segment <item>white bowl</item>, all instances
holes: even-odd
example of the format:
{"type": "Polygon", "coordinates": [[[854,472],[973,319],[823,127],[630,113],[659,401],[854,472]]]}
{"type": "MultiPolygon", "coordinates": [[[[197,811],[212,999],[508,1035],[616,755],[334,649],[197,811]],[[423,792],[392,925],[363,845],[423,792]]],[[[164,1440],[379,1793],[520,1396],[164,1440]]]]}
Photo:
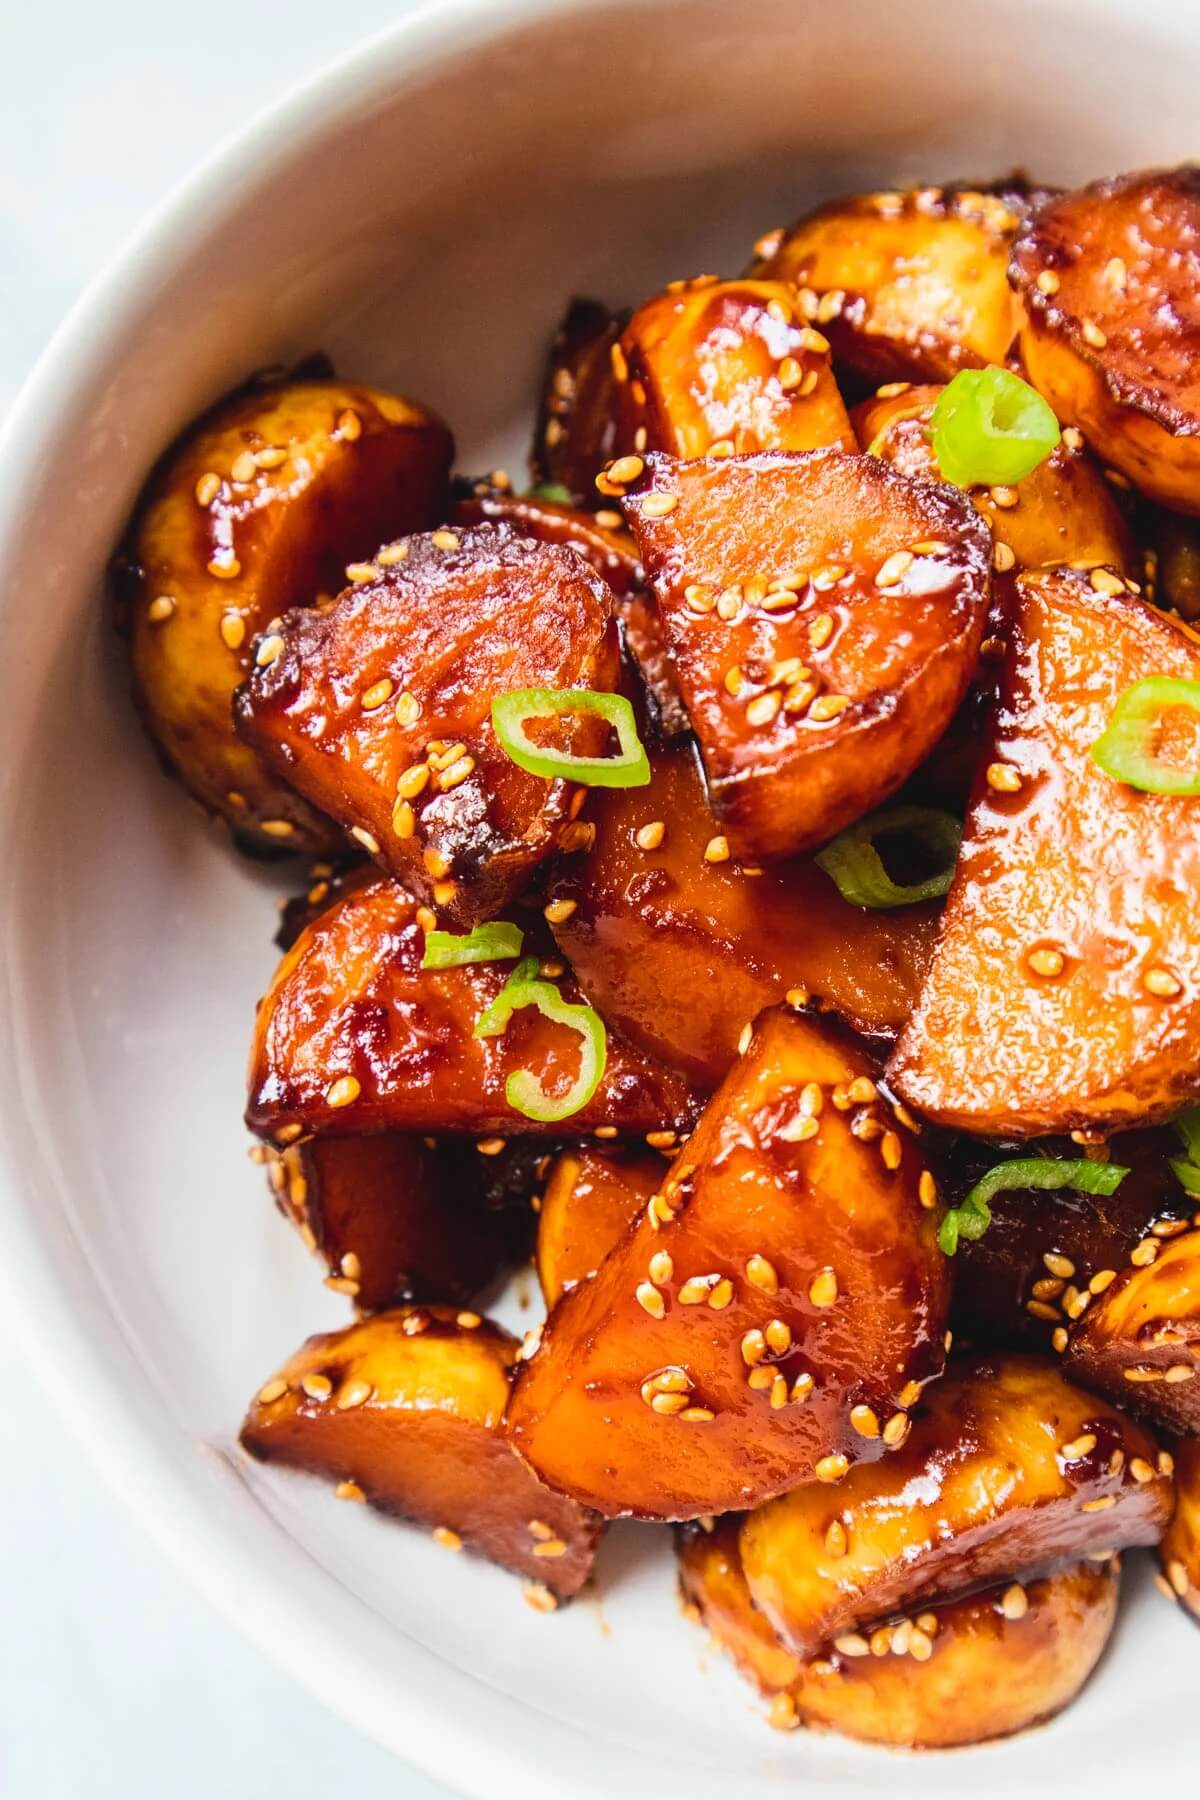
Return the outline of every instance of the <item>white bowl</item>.
{"type": "Polygon", "coordinates": [[[490,1800],[610,1800],[618,1791],[758,1800],[792,1791],[883,1793],[1055,1796],[1080,1771],[1099,1796],[1148,1790],[1200,1754],[1195,1698],[1200,1647],[1183,1620],[1134,1577],[1115,1647],[1080,1704],[1045,1731],[961,1757],[905,1760],[829,1738],[771,1735],[746,1691],[677,1613],[666,1534],[626,1527],[606,1545],[598,1595],[548,1619],[526,1609],[512,1577],[436,1549],[427,1536],[334,1504],[325,1488],[246,1465],[233,1436],[249,1392],[304,1335],[344,1315],[268,1205],[238,1122],[252,1003],[272,963],[273,879],[238,861],[159,772],[133,720],[99,591],[100,573],[149,462],[182,423],[251,367],[325,346],[347,372],[414,392],[455,425],[465,467],[520,466],[545,339],[570,293],[634,300],[678,273],[741,266],[754,235],[835,190],[1029,168],[1065,181],[1194,152],[1200,15],[1168,0],[847,1],[821,8],[787,0],[612,0],[603,5],[436,6],[363,48],[254,127],[172,199],[75,310],[11,416],[0,450],[0,564],[5,574],[0,682],[0,851],[5,985],[0,1030],[0,1300],[70,1419],[128,1501],[221,1609],[327,1702],[432,1773],[490,1800]]]}

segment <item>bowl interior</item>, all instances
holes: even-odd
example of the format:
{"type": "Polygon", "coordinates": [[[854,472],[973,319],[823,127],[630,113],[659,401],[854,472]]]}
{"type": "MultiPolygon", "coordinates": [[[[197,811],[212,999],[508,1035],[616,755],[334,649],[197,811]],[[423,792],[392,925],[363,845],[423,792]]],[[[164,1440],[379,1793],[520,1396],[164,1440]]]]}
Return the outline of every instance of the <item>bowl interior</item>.
{"type": "MultiPolygon", "coordinates": [[[[626,1778],[665,1794],[771,1796],[795,1785],[949,1793],[968,1771],[953,1757],[911,1763],[830,1739],[774,1739],[748,1694],[677,1612],[667,1535],[627,1526],[609,1538],[595,1596],[548,1620],[523,1607],[514,1580],[335,1502],[320,1485],[270,1476],[237,1455],[233,1436],[249,1392],[303,1336],[346,1317],[269,1205],[239,1122],[252,1005],[271,967],[275,897],[292,877],[240,863],[156,767],[131,714],[97,579],[150,460],[186,418],[252,367],[324,346],[345,372],[409,391],[443,411],[457,431],[462,468],[522,467],[541,355],[564,301],[575,292],[632,302],[678,274],[741,268],[758,233],[836,191],[1027,169],[1050,181],[1187,156],[1194,144],[1200,25],[1182,5],[928,0],[918,9],[858,0],[819,10],[786,0],[628,0],[578,7],[436,7],[358,54],[219,158],[153,225],[60,337],[6,436],[0,515],[5,655],[0,661],[0,857],[5,985],[0,1030],[0,1205],[7,1249],[0,1281],[40,1368],[114,1476],[223,1606],[327,1698],[397,1749],[480,1794],[610,1796],[626,1778]]],[[[1197,1745],[1185,1625],[1150,1590],[1135,1571],[1116,1644],[1081,1704],[1047,1731],[974,1754],[968,1772],[978,1793],[1049,1795],[1082,1760],[1101,1794],[1148,1782],[1197,1745]]],[[[508,1295],[510,1321],[530,1324],[538,1308],[531,1280],[508,1295]]]]}

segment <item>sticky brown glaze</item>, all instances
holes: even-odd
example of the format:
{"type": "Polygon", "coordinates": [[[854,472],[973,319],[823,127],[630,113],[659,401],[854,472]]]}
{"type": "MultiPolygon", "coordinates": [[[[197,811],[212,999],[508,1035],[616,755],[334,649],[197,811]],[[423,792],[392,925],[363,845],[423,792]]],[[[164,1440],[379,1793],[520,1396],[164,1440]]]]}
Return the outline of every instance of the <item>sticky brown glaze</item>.
{"type": "Polygon", "coordinates": [[[745,1022],[792,990],[803,990],[834,1009],[861,1033],[891,1037],[911,1013],[932,949],[939,911],[932,902],[895,910],[868,910],[846,903],[829,877],[807,857],[769,863],[756,874],[723,853],[721,829],[710,809],[691,740],[650,752],[652,778],[648,787],[596,793],[587,809],[597,835],[589,852],[556,864],[549,892],[557,899],[574,902],[574,911],[553,927],[557,942],[600,1011],[635,1042],[706,1089],[714,1088],[733,1060],[745,1022]],[[655,848],[643,848],[637,835],[659,824],[664,830],[655,848]]]}
{"type": "Polygon", "coordinates": [[[1021,317],[1006,277],[1009,250],[1025,205],[1020,194],[927,188],[906,193],[879,193],[834,202],[760,242],[753,274],[796,285],[800,306],[832,343],[835,365],[873,382],[947,380],[960,369],[1004,362],[1021,317]]]}
{"type": "Polygon", "coordinates": [[[1072,1386],[1047,1359],[1010,1355],[960,1365],[929,1390],[902,1446],[884,1461],[853,1469],[838,1487],[810,1483],[745,1520],[739,1542],[750,1593],[789,1647],[806,1656],[862,1626],[932,1601],[977,1591],[1017,1572],[1035,1574],[1095,1553],[1159,1541],[1174,1500],[1169,1476],[1158,1471],[1158,1448],[1146,1431],[1107,1402],[1072,1386]]]}
{"type": "Polygon", "coordinates": [[[360,1501],[430,1528],[446,1549],[467,1548],[525,1576],[564,1598],[577,1593],[592,1571],[600,1524],[571,1501],[542,1487],[507,1446],[500,1429],[518,1342],[492,1323],[450,1307],[404,1307],[380,1314],[341,1331],[311,1337],[258,1392],[239,1434],[243,1447],[262,1462],[282,1464],[336,1482],[338,1498],[360,1501]]]}
{"type": "Polygon", "coordinates": [[[536,1265],[539,1282],[548,1307],[553,1307],[565,1291],[595,1272],[657,1190],[667,1171],[661,1153],[581,1144],[560,1152],[550,1169],[538,1214],[536,1265]]]}
{"type": "Polygon", "coordinates": [[[529,464],[535,482],[563,485],[580,505],[595,506],[597,499],[594,479],[615,451],[615,376],[612,352],[629,314],[613,314],[601,303],[586,299],[573,300],[551,343],[529,464]]]}
{"type": "Polygon", "coordinates": [[[1063,1364],[1074,1379],[1108,1395],[1146,1417],[1154,1427],[1185,1433],[1200,1433],[1200,1227],[1165,1238],[1151,1230],[1149,1249],[1131,1254],[1154,1257],[1142,1266],[1127,1262],[1113,1282],[1087,1312],[1068,1345],[1063,1364]]]}
{"type": "Polygon", "coordinates": [[[506,525],[523,537],[558,547],[567,546],[577,551],[607,583],[618,600],[636,593],[641,579],[636,547],[619,511],[604,511],[601,515],[542,497],[535,492],[523,496],[485,483],[476,483],[472,491],[456,497],[449,508],[448,522],[453,528],[467,530],[482,524],[506,525]]]}
{"type": "MultiPolygon", "coordinates": [[[[423,970],[424,932],[416,902],[388,879],[380,879],[338,901],[303,933],[283,960],[258,1010],[249,1081],[248,1123],[258,1135],[287,1142],[298,1125],[304,1133],[393,1131],[486,1137],[492,1133],[562,1135],[563,1124],[539,1123],[510,1108],[504,1094],[509,1073],[527,1067],[552,1094],[568,1085],[578,1070],[579,1035],[530,1008],[520,1010],[503,1036],[476,1038],[473,1029],[514,969],[512,961],[423,970]]],[[[693,1105],[685,1083],[609,1032],[606,1070],[594,1095],[571,1120],[570,1129],[615,1128],[630,1135],[683,1124],[693,1105]]],[[[559,992],[573,1005],[582,999],[574,981],[562,979],[559,992]]],[[[531,926],[527,948],[534,955],[544,941],[531,926]]]]}
{"type": "Polygon", "coordinates": [[[853,1040],[828,1021],[782,1009],[767,1013],[650,1203],[592,1277],[566,1293],[552,1312],[540,1346],[518,1375],[508,1416],[511,1440],[544,1479],[604,1513],[670,1520],[754,1505],[814,1475],[833,1479],[854,1462],[883,1455],[885,1431],[941,1369],[948,1290],[947,1261],[936,1248],[937,1205],[916,1140],[875,1091],[870,1062],[853,1040]]]}
{"type": "Polygon", "coordinates": [[[1026,1137],[1078,1129],[1105,1131],[1163,1119],[1200,1091],[1200,941],[1194,927],[1194,896],[1200,877],[1196,800],[1136,791],[1104,774],[1089,755],[1124,690],[1146,676],[1200,677],[1200,641],[1117,584],[1104,570],[1089,576],[1065,572],[1020,577],[991,733],[983,753],[940,938],[922,995],[892,1059],[889,1075],[907,1102],[939,1121],[983,1135],[1026,1137]],[[1156,988],[1177,982],[1179,991],[1164,997],[1156,988]]]}
{"type": "MultiPolygon", "coordinates": [[[[258,645],[254,670],[235,698],[241,734],[315,803],[341,822],[388,871],[459,924],[493,916],[523,887],[570,817],[573,786],[528,774],[508,758],[491,729],[490,710],[496,694],[523,688],[612,689],[619,671],[611,591],[575,551],[530,541],[491,525],[462,532],[444,528],[385,549],[327,612],[291,611],[258,645]]],[[[567,727],[564,747],[588,750],[596,736],[586,723],[567,727]]]]}
{"type": "Polygon", "coordinates": [[[885,800],[919,764],[944,732],[968,687],[983,632],[989,594],[989,540],[986,528],[958,489],[904,478],[876,457],[821,451],[683,463],[652,455],[624,502],[664,624],[684,699],[704,760],[712,803],[737,854],[782,855],[815,846],[885,800]]]}
{"type": "Polygon", "coordinates": [[[137,705],[165,764],[209,812],[224,818],[247,849],[320,851],[340,847],[343,835],[232,730],[231,697],[251,667],[253,641],[275,616],[342,588],[346,563],[368,555],[387,537],[428,527],[441,511],[454,444],[439,419],[407,400],[348,382],[300,380],[242,390],[198,420],[166,455],[140,499],[118,570],[118,610],[128,632],[137,705]]]}
{"type": "Polygon", "coordinates": [[[712,1636],[763,1694],[773,1698],[770,1720],[777,1728],[826,1728],[855,1739],[907,1748],[944,1748],[994,1740],[1038,1724],[1071,1703],[1100,1659],[1115,1621],[1120,1577],[1116,1559],[1081,1563],[1027,1583],[1004,1583],[970,1597],[930,1606],[913,1619],[891,1621],[850,1635],[807,1662],[787,1651],[753,1603],[741,1568],[736,1515],[719,1520],[710,1536],[687,1526],[677,1539],[682,1593],[712,1636]]]}
{"type": "Polygon", "coordinates": [[[797,311],[793,290],[784,282],[701,279],[674,284],[637,310],[619,340],[616,393],[618,454],[658,449],[684,459],[770,450],[802,451],[831,446],[854,449],[854,435],[830,365],[827,340],[797,311]]]}
{"type": "Polygon", "coordinates": [[[1020,343],[1029,377],[1065,423],[1073,424],[1095,443],[1102,455],[1150,498],[1188,513],[1200,513],[1200,172],[1192,165],[1107,179],[1049,201],[1032,215],[1014,245],[1010,275],[1027,313],[1020,343]]]}
{"type": "Polygon", "coordinates": [[[1175,1473],[1176,1503],[1175,1512],[1161,1546],[1163,1577],[1170,1591],[1196,1622],[1200,1624],[1200,1438],[1190,1437],[1179,1442],[1175,1450],[1175,1473]]]}
{"type": "Polygon", "coordinates": [[[485,1205],[479,1188],[463,1180],[458,1160],[432,1140],[396,1133],[315,1137],[267,1154],[268,1177],[277,1205],[328,1270],[326,1285],[350,1298],[362,1313],[376,1312],[409,1299],[466,1302],[489,1286],[507,1264],[509,1246],[500,1212],[485,1205]]]}

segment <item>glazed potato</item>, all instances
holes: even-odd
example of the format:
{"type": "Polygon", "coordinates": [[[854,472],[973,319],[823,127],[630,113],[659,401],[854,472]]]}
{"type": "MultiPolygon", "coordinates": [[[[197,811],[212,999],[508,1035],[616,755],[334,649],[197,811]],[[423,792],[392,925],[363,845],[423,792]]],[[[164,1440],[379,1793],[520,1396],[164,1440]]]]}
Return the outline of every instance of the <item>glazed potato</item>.
{"type": "Polygon", "coordinates": [[[869,381],[947,381],[957,370],[1004,362],[1021,317],[1006,277],[1009,250],[1024,208],[1022,195],[927,188],[906,193],[878,193],[835,202],[761,241],[753,274],[796,285],[801,307],[832,343],[835,364],[869,381]]]}
{"type": "Polygon", "coordinates": [[[962,1364],[929,1390],[902,1446],[882,1462],[853,1469],[837,1488],[809,1483],[746,1519],[739,1540],[750,1593],[788,1646],[804,1656],[865,1625],[936,1599],[948,1599],[1022,1572],[1036,1573],[1096,1553],[1158,1541],[1169,1518],[1173,1499],[1170,1478],[1157,1468],[1158,1448],[1142,1427],[1109,1404],[1070,1385],[1047,1360],[1013,1355],[962,1364]]]}
{"type": "Polygon", "coordinates": [[[656,1192],[666,1172],[661,1155],[617,1147],[582,1144],[560,1152],[550,1169],[538,1216],[536,1268],[547,1307],[553,1308],[564,1292],[592,1274],[656,1192]]]}
{"type": "Polygon", "coordinates": [[[588,810],[596,835],[587,853],[560,859],[550,885],[552,897],[573,909],[552,927],[558,944],[603,1015],[647,1051],[710,1091],[733,1062],[745,1022],[792,991],[811,993],[865,1035],[893,1036],[911,1012],[932,951],[939,908],[930,902],[894,910],[870,910],[847,903],[827,875],[808,858],[794,858],[750,872],[726,854],[719,825],[709,808],[693,745],[685,741],[650,753],[650,786],[594,795],[588,810]]]}
{"type": "Polygon", "coordinates": [[[701,279],[674,284],[639,309],[625,328],[616,357],[617,451],[662,450],[686,460],[713,454],[741,454],[766,450],[802,451],[831,446],[854,449],[854,435],[830,365],[828,341],[797,312],[794,293],[785,282],[701,279]]]}
{"type": "Polygon", "coordinates": [[[295,793],[288,779],[235,736],[230,713],[232,694],[251,669],[253,641],[277,615],[341,588],[346,564],[369,555],[388,537],[428,527],[441,511],[454,444],[442,422],[413,403],[363,386],[331,380],[297,380],[242,390],[201,418],[169,453],[151,478],[129,531],[120,584],[139,710],[164,761],[209,812],[227,819],[244,848],[318,850],[337,849],[344,841],[338,827],[295,793]]]}
{"type": "Polygon", "coordinates": [[[384,1312],[344,1330],[310,1338],[258,1392],[241,1427],[240,1442],[253,1456],[335,1481],[338,1498],[360,1501],[430,1528],[447,1549],[467,1548],[533,1580],[561,1599],[577,1593],[591,1574],[599,1533],[598,1522],[570,1500],[543,1488],[508,1448],[500,1428],[518,1350],[517,1339],[473,1313],[456,1313],[452,1307],[406,1307],[384,1312]]]}
{"type": "MultiPolygon", "coordinates": [[[[939,1122],[980,1134],[1023,1138],[1076,1129],[1103,1131],[1163,1119],[1200,1091],[1200,939],[1195,930],[1193,897],[1200,878],[1200,850],[1194,798],[1136,791],[1102,771],[1090,756],[1123,692],[1146,676],[1200,677],[1200,643],[1105,572],[1028,575],[1020,577],[992,728],[981,763],[939,941],[916,1011],[897,1044],[888,1074],[905,1101],[939,1122]]],[[[1185,745],[1183,767],[1196,759],[1185,745]]]]}
{"type": "MultiPolygon", "coordinates": [[[[257,1134],[280,1144],[309,1133],[404,1132],[486,1137],[494,1133],[562,1135],[558,1122],[539,1123],[512,1108],[506,1098],[507,1077],[520,1068],[530,1069],[551,1095],[570,1084],[579,1069],[579,1034],[530,1008],[521,1009],[502,1036],[475,1037],[474,1027],[514,970],[511,960],[423,970],[425,933],[416,902],[391,881],[379,879],[339,900],[302,934],[283,960],[258,1010],[249,1079],[248,1124],[257,1134]]],[[[570,1130],[616,1129],[629,1134],[678,1127],[691,1118],[692,1098],[682,1081],[609,1032],[605,1070],[593,1097],[572,1117],[570,1130]]],[[[579,1004],[579,989],[565,978],[559,990],[568,1004],[579,1004]]],[[[530,954],[546,941],[531,931],[530,954]]]]}
{"type": "Polygon", "coordinates": [[[1200,1624],[1200,1439],[1190,1437],[1179,1442],[1175,1454],[1176,1509],[1161,1546],[1161,1555],[1164,1578],[1170,1591],[1200,1624]]]}
{"type": "Polygon", "coordinates": [[[620,622],[627,654],[635,668],[651,737],[660,743],[679,738],[690,731],[690,726],[671,652],[654,596],[640,588],[621,607],[620,622]]]}
{"type": "Polygon", "coordinates": [[[1100,1658],[1115,1621],[1120,1578],[1116,1560],[1082,1562],[1030,1583],[1004,1583],[969,1597],[933,1605],[919,1614],[850,1635],[807,1662],[786,1650],[752,1602],[741,1566],[736,1516],[720,1519],[710,1536],[687,1527],[677,1540],[682,1591],[713,1637],[763,1693],[774,1698],[770,1718],[776,1728],[825,1727],[852,1738],[907,1748],[940,1748],[995,1740],[1042,1722],[1075,1699],[1100,1658]]]}
{"type": "MultiPolygon", "coordinates": [[[[519,892],[569,821],[573,784],[543,779],[517,766],[496,740],[489,713],[496,694],[527,688],[612,689],[619,671],[611,591],[578,554],[483,525],[461,533],[448,528],[402,541],[356,572],[361,577],[327,612],[292,611],[257,646],[254,670],[235,698],[239,732],[311,800],[333,816],[398,880],[430,901],[453,922],[467,924],[493,916],[519,892]]],[[[592,719],[565,731],[565,747],[588,753],[601,741],[592,719]]]]}
{"type": "Polygon", "coordinates": [[[1030,379],[1064,422],[1077,426],[1146,496],[1187,513],[1200,513],[1200,240],[1200,172],[1193,166],[1116,177],[1052,199],[1034,211],[1014,244],[1010,275],[1026,309],[1020,349],[1030,379]]]}
{"type": "Polygon", "coordinates": [[[580,505],[596,505],[595,477],[615,452],[615,389],[614,348],[629,314],[615,315],[599,302],[580,298],[573,301],[551,344],[530,464],[535,483],[563,485],[580,505]]]}
{"type": "Polygon", "coordinates": [[[578,552],[606,582],[618,599],[624,600],[638,591],[640,572],[636,547],[619,512],[591,513],[533,492],[522,496],[481,482],[473,490],[456,498],[450,507],[447,521],[455,529],[469,530],[483,524],[507,526],[521,536],[559,547],[568,546],[578,552]]]}
{"type": "Polygon", "coordinates": [[[754,858],[813,848],[890,796],[936,744],[968,688],[983,631],[989,596],[989,538],[981,521],[959,490],[905,479],[876,457],[822,451],[681,463],[660,454],[615,466],[637,485],[623,500],[664,624],[683,696],[703,756],[712,803],[735,853],[754,858]]]}
{"type": "Polygon", "coordinates": [[[1150,1235],[1150,1245],[1155,1252],[1136,1250],[1137,1262],[1128,1262],[1086,1314],[1069,1343],[1063,1364],[1072,1377],[1136,1410],[1158,1428],[1190,1433],[1200,1432],[1200,1227],[1168,1237],[1150,1235]]]}
{"type": "Polygon", "coordinates": [[[915,1139],[876,1090],[870,1061],[847,1033],[825,1020],[781,1009],[766,1014],[645,1210],[591,1277],[566,1293],[553,1310],[539,1347],[517,1377],[507,1422],[511,1441],[545,1481],[606,1514],[679,1519],[756,1504],[807,1479],[835,1481],[856,1461],[878,1458],[907,1428],[907,1410],[941,1368],[948,1289],[947,1261],[936,1248],[937,1199],[915,1139]]]}

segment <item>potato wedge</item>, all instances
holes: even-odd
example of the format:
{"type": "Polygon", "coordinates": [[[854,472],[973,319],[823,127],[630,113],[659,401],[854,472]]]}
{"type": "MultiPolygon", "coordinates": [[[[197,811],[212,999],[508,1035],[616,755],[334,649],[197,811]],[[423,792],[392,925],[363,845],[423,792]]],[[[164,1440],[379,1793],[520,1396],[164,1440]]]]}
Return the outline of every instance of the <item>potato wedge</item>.
{"type": "Polygon", "coordinates": [[[1064,422],[1078,427],[1145,496],[1185,512],[1200,512],[1200,170],[1191,165],[1115,177],[1047,201],[1027,220],[1013,247],[1010,276],[1026,312],[1019,346],[1029,377],[1064,422]]]}
{"type": "Polygon", "coordinates": [[[548,1309],[553,1307],[565,1291],[595,1272],[657,1190],[666,1173],[662,1157],[655,1152],[582,1144],[560,1152],[550,1170],[539,1210],[535,1261],[539,1281],[548,1309]]]}
{"type": "Polygon", "coordinates": [[[708,805],[694,747],[687,741],[650,752],[652,779],[648,787],[596,794],[588,805],[596,839],[587,854],[560,859],[549,890],[555,899],[574,903],[569,916],[552,926],[557,942],[601,1013],[640,1046],[708,1091],[715,1087],[734,1059],[745,1021],[792,990],[815,995],[863,1034],[892,1037],[912,1011],[936,936],[938,907],[930,902],[895,910],[869,910],[846,903],[829,877],[806,857],[771,863],[755,874],[725,855],[719,827],[708,805]]]}
{"type": "Polygon", "coordinates": [[[1168,1238],[1151,1234],[1147,1250],[1134,1249],[1139,1263],[1126,1262],[1113,1283],[1095,1300],[1072,1335],[1063,1362],[1072,1378],[1138,1412],[1155,1427],[1183,1433],[1200,1433],[1200,1228],[1194,1226],[1168,1238]],[[1151,1247],[1158,1252],[1147,1263],[1151,1247]]]}
{"type": "Polygon", "coordinates": [[[337,1332],[314,1336],[258,1391],[241,1429],[240,1442],[252,1456],[336,1481],[338,1495],[432,1528],[436,1539],[450,1550],[465,1547],[529,1578],[562,1599],[578,1592],[592,1572],[600,1522],[569,1499],[543,1488],[507,1446],[500,1428],[518,1348],[517,1340],[476,1314],[429,1306],[397,1308],[337,1332]]]}
{"type": "Polygon", "coordinates": [[[1101,571],[1021,576],[992,727],[983,756],[937,949],[915,1013],[897,1044],[888,1075],[907,1102],[937,1121],[983,1135],[1034,1136],[1077,1129],[1105,1131],[1166,1118],[1200,1090],[1200,940],[1194,926],[1194,895],[1200,879],[1200,839],[1195,799],[1136,791],[1104,773],[1090,757],[1122,693],[1145,676],[1200,678],[1200,642],[1101,571]]]}
{"type": "Polygon", "coordinates": [[[615,381],[613,350],[629,314],[616,315],[598,301],[573,299],[550,347],[530,465],[535,483],[563,485],[579,505],[596,505],[595,477],[615,452],[615,381]]]}
{"type": "Polygon", "coordinates": [[[927,188],[903,193],[878,193],[837,201],[760,242],[753,275],[796,285],[803,311],[831,341],[835,363],[869,381],[946,381],[959,369],[1004,362],[1021,317],[1006,276],[1009,251],[1025,207],[1021,193],[927,188]]]}
{"type": "MultiPolygon", "coordinates": [[[[569,816],[574,787],[527,773],[509,758],[492,732],[489,709],[496,694],[522,688],[612,689],[619,671],[611,591],[575,551],[529,541],[491,525],[460,532],[447,529],[405,540],[359,571],[361,578],[327,612],[293,611],[257,647],[254,670],[235,698],[236,721],[241,734],[314,802],[339,820],[390,873],[460,924],[494,916],[524,886],[569,816]]],[[[566,747],[588,747],[597,734],[583,721],[565,732],[566,747]]]]}
{"type": "MultiPolygon", "coordinates": [[[[416,901],[382,877],[338,901],[301,935],[280,965],[257,1014],[249,1080],[248,1124],[259,1135],[284,1144],[306,1133],[409,1132],[485,1137],[494,1133],[562,1135],[561,1123],[540,1123],[511,1108],[505,1096],[508,1075],[529,1067],[552,1094],[575,1078],[579,1056],[579,1034],[528,1007],[518,1013],[503,1036],[476,1038],[473,1028],[514,969],[511,961],[422,970],[425,936],[416,901]]],[[[570,1130],[613,1128],[632,1135],[682,1126],[692,1117],[693,1101],[683,1081],[609,1032],[606,1069],[594,1095],[571,1119],[570,1130]]],[[[559,990],[571,1005],[581,998],[573,981],[563,980],[559,990]]],[[[527,949],[536,954],[539,934],[531,930],[527,949]]]]}
{"type": "Polygon", "coordinates": [[[559,547],[568,546],[578,552],[607,583],[619,600],[636,593],[640,583],[640,568],[636,547],[619,512],[605,512],[601,515],[549,499],[535,491],[522,495],[484,483],[476,483],[472,491],[456,496],[449,509],[448,522],[453,529],[470,530],[483,523],[509,527],[520,536],[559,547]]]}
{"type": "Polygon", "coordinates": [[[1172,1482],[1157,1469],[1158,1447],[1142,1427],[1103,1400],[1072,1386],[1047,1359],[1010,1355],[961,1364],[929,1390],[901,1448],[878,1464],[852,1469],[840,1486],[803,1486],[745,1520],[739,1540],[750,1593],[789,1647],[806,1656],[862,1626],[933,1600],[952,1598],[1020,1573],[1034,1574],[1102,1551],[1159,1541],[1171,1512],[1172,1482]]]}
{"type": "Polygon", "coordinates": [[[990,589],[988,532],[963,495],[953,488],[907,480],[877,458],[824,451],[683,463],[651,455],[623,502],[660,610],[683,695],[703,756],[712,804],[736,853],[753,857],[786,854],[814,847],[887,798],[919,764],[946,729],[970,681],[983,631],[990,589]]]}
{"type": "Polygon", "coordinates": [[[770,1716],[776,1728],[828,1728],[851,1738],[908,1748],[939,1748],[991,1741],[1043,1721],[1073,1701],[1097,1663],[1115,1623],[1120,1577],[1117,1561],[1083,1562],[1027,1583],[1004,1583],[972,1596],[930,1606],[915,1619],[904,1619],[849,1635],[843,1648],[827,1645],[820,1656],[805,1662],[786,1650],[751,1600],[739,1557],[737,1516],[727,1516],[707,1535],[690,1527],[679,1534],[681,1589],[713,1637],[764,1694],[775,1697],[770,1716]]]}
{"type": "Polygon", "coordinates": [[[1175,1512],[1161,1546],[1161,1556],[1164,1579],[1170,1591],[1200,1624],[1200,1439],[1193,1436],[1180,1441],[1175,1450],[1175,1478],[1176,1500],[1175,1512]]]}
{"type": "Polygon", "coordinates": [[[827,341],[796,311],[794,291],[784,282],[700,279],[675,283],[636,311],[619,340],[616,393],[618,454],[658,449],[686,460],[714,453],[732,455],[768,450],[803,451],[826,447],[855,448],[854,434],[830,365],[827,341]]]}
{"type": "Polygon", "coordinates": [[[835,1479],[859,1459],[875,1459],[907,1424],[906,1409],[941,1368],[948,1289],[947,1261],[936,1248],[937,1204],[915,1139],[876,1092],[870,1060],[847,1034],[827,1020],[782,1009],[763,1014],[746,1048],[647,1208],[592,1276],[564,1295],[552,1313],[539,1347],[519,1372],[507,1420],[512,1442],[544,1479],[604,1513],[671,1520],[752,1505],[812,1477],[835,1479]]]}
{"type": "Polygon", "coordinates": [[[243,847],[271,851],[336,849],[345,842],[336,825],[304,801],[283,776],[234,734],[230,713],[232,695],[251,667],[253,641],[276,616],[344,586],[344,568],[397,534],[426,529],[441,513],[454,446],[441,420],[409,401],[352,383],[329,380],[297,380],[240,390],[193,425],[152,474],[131,526],[119,574],[119,600],[129,637],[135,694],[144,722],[166,765],[210,813],[226,818],[243,847]]]}

